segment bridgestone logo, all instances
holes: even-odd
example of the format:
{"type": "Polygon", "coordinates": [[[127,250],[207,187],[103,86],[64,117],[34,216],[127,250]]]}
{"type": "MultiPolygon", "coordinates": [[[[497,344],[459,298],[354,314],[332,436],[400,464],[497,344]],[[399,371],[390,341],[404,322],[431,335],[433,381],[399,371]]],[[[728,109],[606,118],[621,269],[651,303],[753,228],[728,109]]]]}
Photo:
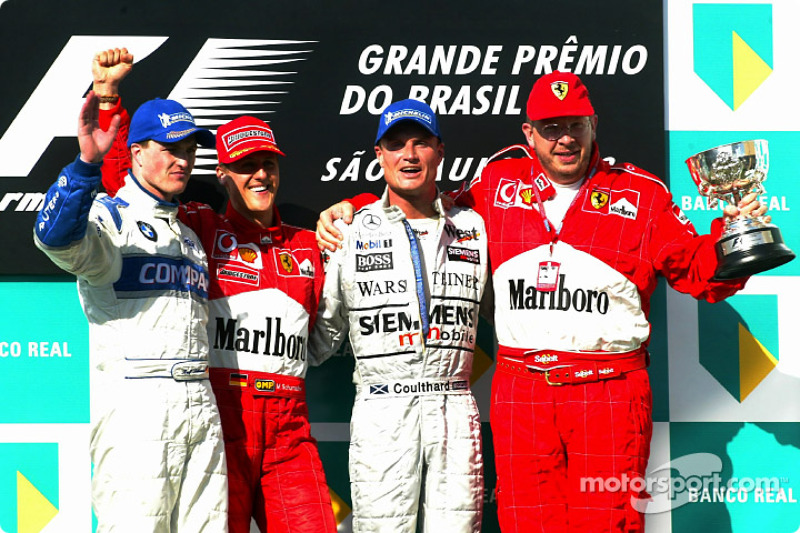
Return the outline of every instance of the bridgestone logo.
{"type": "Polygon", "coordinates": [[[232,145],[236,142],[252,138],[264,138],[270,142],[274,142],[272,135],[268,131],[261,129],[251,129],[233,133],[225,138],[226,146],[232,145]]]}
{"type": "Polygon", "coordinates": [[[393,270],[393,258],[391,252],[382,252],[384,253],[364,254],[356,255],[356,271],[361,272],[366,272],[388,270],[393,270]]]}

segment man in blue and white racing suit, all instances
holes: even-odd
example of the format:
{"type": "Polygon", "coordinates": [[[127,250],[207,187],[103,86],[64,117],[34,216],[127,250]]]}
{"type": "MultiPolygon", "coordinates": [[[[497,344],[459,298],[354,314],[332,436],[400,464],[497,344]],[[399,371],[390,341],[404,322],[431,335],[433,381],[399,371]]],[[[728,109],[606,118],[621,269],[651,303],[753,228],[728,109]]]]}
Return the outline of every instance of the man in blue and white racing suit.
{"type": "Polygon", "coordinates": [[[213,148],[215,140],[210,132],[196,127],[190,113],[176,101],[155,99],[142,105],[132,119],[129,138],[133,169],[115,198],[96,194],[101,182],[101,163],[116,134],[120,118],[115,118],[106,133],[97,126],[99,96],[90,91],[82,108],[79,123],[80,156],[63,170],[49,192],[35,225],[34,242],[61,268],[76,276],[81,304],[89,322],[90,348],[92,499],[98,522],[97,531],[154,532],[227,532],[227,491],[225,458],[218,411],[208,378],[207,306],[208,276],[206,256],[196,235],[177,219],[178,204],[172,199],[185,188],[194,164],[197,142],[213,148]]]}

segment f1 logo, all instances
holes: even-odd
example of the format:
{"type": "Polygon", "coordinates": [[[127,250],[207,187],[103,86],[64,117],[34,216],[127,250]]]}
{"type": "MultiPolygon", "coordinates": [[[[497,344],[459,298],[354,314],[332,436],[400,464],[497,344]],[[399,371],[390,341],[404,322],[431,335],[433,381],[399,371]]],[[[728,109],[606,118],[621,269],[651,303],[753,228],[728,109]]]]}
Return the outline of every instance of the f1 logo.
{"type": "MultiPolygon", "coordinates": [[[[97,51],[125,45],[133,54],[136,62],[143,60],[164,44],[169,37],[161,36],[72,36],[10,126],[0,139],[0,177],[27,177],[54,137],[75,137],[76,119],[91,78],[88,74],[91,59],[97,51]],[[42,119],[42,112],[47,109],[46,121],[42,119]]],[[[253,83],[269,77],[270,83],[287,80],[295,74],[296,66],[273,66],[272,72],[256,77],[245,71],[234,70],[243,65],[274,65],[286,63],[285,56],[297,61],[297,53],[308,54],[310,50],[296,51],[296,46],[307,41],[208,38],[185,69],[182,76],[166,97],[180,101],[192,99],[195,105],[186,107],[197,117],[202,107],[202,116],[224,116],[229,112],[229,96],[247,98],[252,96],[253,83]],[[280,71],[281,80],[275,79],[275,71],[280,71]],[[218,94],[222,88],[226,98],[221,98],[218,94]]],[[[216,150],[204,149],[198,153],[196,166],[216,163],[216,150]]],[[[281,103],[276,101],[253,113],[257,115],[275,112],[268,107],[281,103]]],[[[197,125],[210,126],[215,122],[198,118],[197,125]]],[[[194,173],[204,173],[196,169],[194,173]]]]}
{"type": "Polygon", "coordinates": [[[89,70],[91,59],[97,51],[124,46],[134,52],[135,61],[140,61],[148,56],[166,41],[168,37],[116,36],[72,36],[0,140],[0,177],[24,177],[28,175],[51,142],[56,137],[74,137],[77,117],[83,101],[83,96],[91,81],[89,70]],[[42,120],[43,109],[47,109],[47,120],[42,120]]]}

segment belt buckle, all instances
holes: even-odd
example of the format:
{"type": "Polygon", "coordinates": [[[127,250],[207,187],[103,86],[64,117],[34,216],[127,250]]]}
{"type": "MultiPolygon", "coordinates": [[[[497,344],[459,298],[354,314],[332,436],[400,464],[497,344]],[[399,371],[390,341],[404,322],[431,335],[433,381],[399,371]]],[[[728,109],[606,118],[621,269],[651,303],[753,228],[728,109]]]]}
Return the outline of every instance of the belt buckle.
{"type": "Polygon", "coordinates": [[[550,370],[548,370],[543,372],[544,377],[547,384],[551,386],[562,386],[566,384],[562,382],[554,382],[550,381],[549,376],[549,374],[550,370]]]}

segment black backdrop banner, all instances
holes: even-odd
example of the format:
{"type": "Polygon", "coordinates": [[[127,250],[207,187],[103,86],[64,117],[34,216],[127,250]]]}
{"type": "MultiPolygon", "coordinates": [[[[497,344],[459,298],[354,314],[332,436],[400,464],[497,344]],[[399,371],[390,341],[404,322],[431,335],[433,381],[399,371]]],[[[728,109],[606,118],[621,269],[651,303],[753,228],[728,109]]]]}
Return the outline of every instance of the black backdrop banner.
{"type": "MultiPolygon", "coordinates": [[[[256,115],[270,122],[283,152],[279,206],[285,221],[312,228],[319,211],[339,199],[364,191],[381,192],[383,185],[372,149],[379,111],[392,100],[414,97],[427,101],[439,115],[447,154],[439,176],[441,189],[450,190],[474,176],[495,150],[524,140],[520,129],[529,90],[537,76],[555,69],[576,71],[585,80],[600,118],[598,139],[603,156],[632,162],[663,177],[665,164],[662,10],[659,2],[577,0],[569,4],[516,2],[405,3],[401,6],[354,2],[323,4],[308,2],[160,2],[38,1],[6,0],[0,8],[0,60],[4,80],[0,92],[0,227],[5,245],[0,248],[0,275],[60,274],[32,244],[31,229],[47,188],[78,152],[74,130],[81,99],[91,84],[90,67],[93,51],[125,45],[136,55],[136,65],[122,87],[124,105],[131,111],[153,96],[179,99],[210,129],[240,114],[256,115]]],[[[182,199],[199,199],[221,208],[225,199],[212,177],[216,153],[201,150],[192,182],[182,199]]]]}

